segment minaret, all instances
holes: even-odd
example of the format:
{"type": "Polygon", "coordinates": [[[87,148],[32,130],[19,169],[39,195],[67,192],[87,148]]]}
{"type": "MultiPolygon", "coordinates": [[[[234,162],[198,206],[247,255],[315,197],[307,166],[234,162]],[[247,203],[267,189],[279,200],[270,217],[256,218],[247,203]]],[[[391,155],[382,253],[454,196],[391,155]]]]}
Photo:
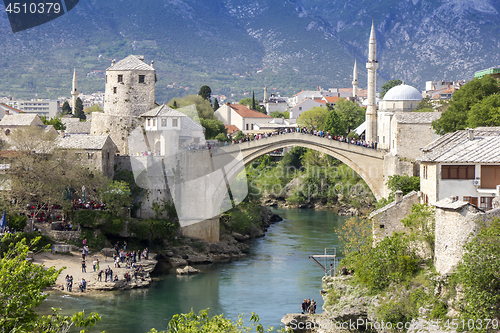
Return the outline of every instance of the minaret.
{"type": "Polygon", "coordinates": [[[264,95],[263,102],[264,104],[267,103],[267,98],[268,94],[267,90],[267,86],[266,85],[264,91],[264,95]]]}
{"type": "Polygon", "coordinates": [[[72,89],[71,93],[72,97],[72,101],[73,115],[75,111],[76,101],[78,97],[79,93],[77,88],[77,84],[76,69],[74,69],[74,72],[72,84],[72,89]]]}
{"type": "Polygon", "coordinates": [[[352,97],[357,98],[358,96],[358,74],[357,63],[355,59],[355,62],[353,72],[353,79],[352,83],[353,87],[352,97]]]}
{"type": "Polygon", "coordinates": [[[366,112],[366,135],[365,140],[371,143],[377,142],[377,120],[376,99],[375,95],[376,91],[376,71],[378,67],[378,64],[376,56],[376,40],[374,24],[372,19],[372,24],[369,42],[369,49],[368,60],[366,64],[366,67],[368,71],[368,104],[366,112]]]}

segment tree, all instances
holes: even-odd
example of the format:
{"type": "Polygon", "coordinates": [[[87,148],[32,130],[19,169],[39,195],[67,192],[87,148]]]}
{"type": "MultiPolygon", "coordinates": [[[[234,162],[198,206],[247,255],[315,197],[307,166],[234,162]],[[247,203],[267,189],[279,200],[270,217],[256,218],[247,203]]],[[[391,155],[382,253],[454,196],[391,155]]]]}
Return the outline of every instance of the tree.
{"type": "Polygon", "coordinates": [[[239,101],[240,106],[241,105],[244,105],[252,109],[262,113],[267,114],[267,112],[265,108],[260,106],[255,99],[253,93],[253,97],[251,98],[245,98],[239,101]]]}
{"type": "Polygon", "coordinates": [[[500,223],[497,217],[491,223],[489,227],[482,227],[478,234],[468,243],[465,246],[465,252],[461,262],[458,266],[456,274],[459,282],[463,288],[463,298],[460,309],[462,319],[466,322],[470,321],[483,320],[486,318],[498,319],[500,312],[500,259],[500,223]]]}
{"type": "Polygon", "coordinates": [[[70,188],[72,193],[77,193],[84,185],[87,189],[87,199],[92,200],[97,200],[97,193],[91,189],[101,188],[105,181],[104,177],[96,170],[90,170],[82,166],[77,152],[69,150],[64,151],[59,149],[56,140],[58,136],[46,132],[42,129],[37,127],[27,127],[15,129],[9,137],[11,145],[16,148],[18,155],[9,159],[10,167],[6,175],[10,182],[11,191],[1,191],[0,195],[6,200],[15,202],[15,207],[18,212],[25,212],[26,206],[31,205],[35,206],[34,216],[43,208],[63,200],[62,194],[70,188]]]}
{"type": "Polygon", "coordinates": [[[202,98],[206,100],[210,100],[211,96],[211,88],[209,86],[205,85],[203,85],[200,89],[198,95],[202,97],[202,98]]]}
{"type": "Polygon", "coordinates": [[[128,183],[124,181],[112,181],[102,193],[102,199],[107,205],[110,210],[119,215],[123,215],[124,211],[123,208],[130,208],[132,201],[130,189],[128,183]]]}
{"type": "Polygon", "coordinates": [[[55,283],[58,276],[62,270],[56,270],[52,267],[45,269],[44,265],[36,265],[27,260],[29,250],[39,242],[40,237],[33,239],[28,245],[25,239],[14,241],[15,235],[7,234],[2,238],[2,242],[12,241],[10,247],[6,253],[0,254],[0,326],[3,332],[67,332],[73,324],[80,327],[92,326],[101,318],[93,312],[88,318],[84,318],[83,312],[77,313],[71,317],[61,316],[56,313],[51,316],[40,316],[34,311],[48,295],[43,290],[55,283]]]}
{"type": "Polygon", "coordinates": [[[484,98],[479,102],[475,104],[471,107],[467,121],[467,126],[473,128],[483,126],[500,126],[500,94],[495,94],[484,98]]]}
{"type": "Polygon", "coordinates": [[[400,85],[404,83],[401,80],[397,79],[393,79],[388,81],[383,85],[382,86],[382,90],[380,94],[380,98],[382,99],[389,90],[394,87],[400,85]]]}
{"type": "Polygon", "coordinates": [[[270,116],[274,118],[280,118],[289,119],[289,112],[287,111],[282,112],[278,111],[275,111],[271,113],[270,116]]]}
{"type": "MultiPolygon", "coordinates": [[[[264,327],[259,323],[259,316],[254,313],[251,314],[250,321],[250,326],[245,326],[241,314],[239,317],[238,321],[234,322],[226,318],[222,314],[209,317],[207,309],[205,309],[196,314],[192,311],[187,314],[177,314],[173,316],[168,325],[167,331],[162,331],[161,333],[175,333],[179,332],[188,333],[234,333],[254,332],[264,333],[264,327]]],[[[152,329],[149,333],[159,333],[156,329],[152,329]]],[[[273,327],[269,327],[266,331],[272,331],[273,327]]],[[[285,332],[284,328],[277,331],[280,332],[285,332]]]]}
{"type": "Polygon", "coordinates": [[[354,251],[361,252],[364,248],[372,246],[372,224],[370,220],[366,218],[360,219],[353,217],[346,221],[339,232],[338,236],[340,241],[344,244],[344,254],[354,251]]]}
{"type": "Polygon", "coordinates": [[[63,115],[70,114],[72,113],[72,110],[68,102],[69,101],[66,101],[63,103],[62,110],[61,114],[63,115]]]}
{"type": "Polygon", "coordinates": [[[188,95],[181,98],[174,98],[167,104],[173,106],[173,107],[177,106],[178,111],[182,112],[198,123],[200,118],[207,119],[216,119],[212,106],[209,100],[207,100],[198,95],[188,95]]]}
{"type": "Polygon", "coordinates": [[[227,131],[222,121],[209,119],[200,119],[201,126],[202,125],[205,129],[205,138],[208,139],[214,139],[220,134],[224,134],[222,135],[227,136],[227,131]]]}
{"type": "Polygon", "coordinates": [[[401,175],[394,175],[389,177],[387,184],[388,187],[391,191],[392,196],[396,191],[401,190],[404,196],[412,191],[420,191],[420,178],[418,177],[405,175],[399,176],[401,175]]]}
{"type": "Polygon", "coordinates": [[[255,94],[253,90],[252,93],[252,109],[254,110],[258,109],[256,107],[255,94]]]}
{"type": "Polygon", "coordinates": [[[335,112],[338,116],[339,126],[340,132],[332,132],[345,135],[349,133],[356,128],[365,121],[365,109],[359,106],[357,103],[346,100],[342,98],[337,101],[337,102],[333,108],[333,112],[335,112]]]}
{"type": "Polygon", "coordinates": [[[328,111],[327,111],[326,107],[315,107],[311,109],[302,113],[298,118],[297,122],[300,126],[304,126],[310,129],[322,130],[324,127],[325,119],[328,111]]]}
{"type": "MultiPolygon", "coordinates": [[[[470,123],[475,124],[480,123],[478,116],[472,116],[471,112],[471,108],[488,96],[500,93],[499,81],[488,75],[480,79],[475,78],[475,79],[467,83],[458,90],[454,92],[450,101],[448,108],[444,111],[439,119],[433,122],[432,126],[439,135],[465,129],[468,125],[469,121],[468,118],[471,117],[470,123]]],[[[474,112],[479,114],[485,110],[479,107],[474,112]]],[[[493,102],[491,100],[485,103],[493,102]]]]}
{"type": "Polygon", "coordinates": [[[409,215],[401,220],[401,223],[406,227],[410,229],[410,240],[415,240],[424,242],[427,246],[431,254],[432,260],[434,259],[435,239],[435,207],[424,204],[414,204],[409,215]]]}
{"type": "Polygon", "coordinates": [[[72,117],[78,118],[81,120],[85,120],[86,118],[86,116],[83,110],[83,104],[82,100],[78,97],[76,100],[76,104],[74,108],[74,116],[72,117]]]}
{"type": "Polygon", "coordinates": [[[213,108],[214,112],[218,110],[220,107],[219,103],[217,98],[216,97],[214,101],[213,108]]]}
{"type": "Polygon", "coordinates": [[[45,125],[52,125],[57,130],[65,130],[66,128],[65,124],[60,120],[62,119],[58,117],[54,117],[49,120],[46,116],[40,116],[40,118],[45,125]]]}
{"type": "Polygon", "coordinates": [[[245,98],[239,101],[240,106],[241,105],[244,105],[248,107],[251,107],[252,103],[252,99],[250,98],[245,98]]]}

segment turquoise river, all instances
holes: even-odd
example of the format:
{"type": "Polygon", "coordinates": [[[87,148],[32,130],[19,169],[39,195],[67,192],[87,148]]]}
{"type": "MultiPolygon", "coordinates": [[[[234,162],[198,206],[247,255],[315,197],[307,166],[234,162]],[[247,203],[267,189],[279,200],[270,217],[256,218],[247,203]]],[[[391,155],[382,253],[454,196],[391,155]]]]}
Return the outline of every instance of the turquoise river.
{"type": "Polygon", "coordinates": [[[55,307],[64,309],[62,314],[70,314],[84,309],[86,313],[98,312],[103,320],[90,332],[125,333],[146,333],[153,327],[159,330],[166,329],[169,320],[175,313],[184,313],[209,308],[212,315],[221,313],[235,321],[243,312],[247,321],[251,312],[256,312],[260,317],[260,322],[265,326],[281,327],[280,319],[287,313],[300,312],[301,301],[305,298],[314,298],[318,304],[317,312],[321,312],[323,302],[320,295],[321,277],[325,274],[308,256],[315,254],[322,254],[324,249],[339,245],[337,232],[347,218],[338,216],[328,211],[304,210],[305,209],[287,210],[273,210],[285,219],[272,225],[264,237],[251,241],[248,256],[242,259],[228,263],[201,266],[202,274],[189,276],[166,275],[146,289],[140,289],[115,293],[105,293],[97,297],[83,297],[53,294],[43,303],[43,308],[55,307]]]}

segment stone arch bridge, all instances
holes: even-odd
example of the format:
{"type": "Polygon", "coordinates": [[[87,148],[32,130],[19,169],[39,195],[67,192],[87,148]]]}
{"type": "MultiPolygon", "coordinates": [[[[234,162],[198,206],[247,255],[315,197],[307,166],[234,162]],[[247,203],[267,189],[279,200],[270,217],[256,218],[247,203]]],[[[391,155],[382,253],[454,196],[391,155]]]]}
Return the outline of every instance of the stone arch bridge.
{"type": "MultiPolygon", "coordinates": [[[[364,180],[378,201],[384,196],[384,157],[387,153],[382,151],[335,140],[308,134],[296,133],[286,133],[256,140],[241,143],[223,147],[213,150],[212,157],[224,159],[224,155],[230,156],[243,162],[245,166],[261,156],[281,148],[297,146],[308,148],[327,154],[343,162],[357,173],[364,180]]],[[[227,175],[227,180],[230,181],[242,171],[241,164],[234,166],[226,171],[227,175]]]]}

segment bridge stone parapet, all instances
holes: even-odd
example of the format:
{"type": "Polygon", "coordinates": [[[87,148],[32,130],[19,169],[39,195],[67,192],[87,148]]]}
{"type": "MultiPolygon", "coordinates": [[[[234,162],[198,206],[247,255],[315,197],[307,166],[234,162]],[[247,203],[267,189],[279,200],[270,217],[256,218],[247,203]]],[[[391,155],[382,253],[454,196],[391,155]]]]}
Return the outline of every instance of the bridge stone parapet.
{"type": "MultiPolygon", "coordinates": [[[[384,186],[384,158],[387,152],[335,140],[309,134],[295,133],[281,134],[220,148],[213,151],[213,156],[220,156],[226,154],[235,155],[240,153],[244,164],[246,165],[261,156],[277,149],[288,147],[297,146],[313,149],[331,156],[341,161],[358,173],[363,180],[367,183],[378,201],[385,195],[384,186]]],[[[228,174],[236,176],[236,172],[228,174]]]]}

